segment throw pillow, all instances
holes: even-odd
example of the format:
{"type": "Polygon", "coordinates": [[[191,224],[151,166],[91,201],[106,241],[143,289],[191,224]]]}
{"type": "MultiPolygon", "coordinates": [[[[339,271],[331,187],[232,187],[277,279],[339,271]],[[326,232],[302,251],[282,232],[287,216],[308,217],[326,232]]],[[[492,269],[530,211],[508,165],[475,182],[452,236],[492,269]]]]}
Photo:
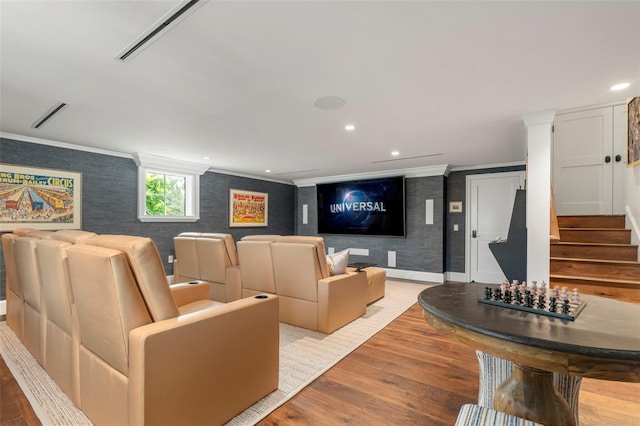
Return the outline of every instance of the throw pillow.
{"type": "Polygon", "coordinates": [[[349,258],[349,249],[345,249],[345,250],[335,253],[327,255],[327,263],[329,267],[331,275],[345,274],[349,258]]]}

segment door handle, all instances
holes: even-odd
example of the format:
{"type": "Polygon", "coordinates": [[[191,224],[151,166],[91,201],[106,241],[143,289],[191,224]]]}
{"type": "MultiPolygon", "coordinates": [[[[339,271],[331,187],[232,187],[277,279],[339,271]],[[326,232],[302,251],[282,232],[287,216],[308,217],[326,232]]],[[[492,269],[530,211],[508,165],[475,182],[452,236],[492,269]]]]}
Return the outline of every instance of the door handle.
{"type": "Polygon", "coordinates": [[[612,162],[611,161],[611,156],[607,155],[605,158],[605,162],[608,163],[612,162]]]}
{"type": "Polygon", "coordinates": [[[472,238],[476,238],[477,237],[477,233],[476,230],[472,230],[472,238]]]}
{"type": "Polygon", "coordinates": [[[615,160],[616,162],[620,162],[621,160],[621,155],[619,154],[615,156],[615,160]]]}

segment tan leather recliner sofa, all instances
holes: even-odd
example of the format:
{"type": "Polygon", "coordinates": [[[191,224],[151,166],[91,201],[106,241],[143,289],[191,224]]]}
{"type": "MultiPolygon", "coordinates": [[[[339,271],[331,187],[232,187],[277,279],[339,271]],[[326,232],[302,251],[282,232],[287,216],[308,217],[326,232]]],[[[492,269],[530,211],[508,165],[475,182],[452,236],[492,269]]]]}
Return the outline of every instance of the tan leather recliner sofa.
{"type": "Polygon", "coordinates": [[[140,237],[101,235],[67,248],[70,277],[78,316],[80,341],[79,358],[82,409],[95,424],[141,425],[146,424],[223,424],[278,387],[279,352],[278,297],[265,294],[224,304],[207,299],[189,300],[188,291],[190,287],[203,288],[199,285],[177,284],[178,288],[187,290],[182,296],[186,303],[178,307],[172,287],[167,283],[159,253],[151,240],[140,237]]]}
{"type": "Polygon", "coordinates": [[[326,333],[330,333],[359,317],[365,314],[367,302],[367,283],[365,275],[353,272],[332,276],[327,265],[324,242],[322,237],[292,236],[277,236],[272,240],[242,240],[237,243],[242,277],[243,295],[250,295],[261,291],[270,293],[272,288],[279,297],[280,305],[279,317],[281,322],[326,333]],[[271,277],[269,263],[272,267],[273,277],[271,277]]]}
{"type": "Polygon", "coordinates": [[[174,282],[176,283],[200,280],[208,282],[210,287],[210,299],[225,303],[242,298],[240,271],[238,264],[238,257],[235,243],[231,234],[186,232],[174,237],[174,243],[175,257],[173,266],[174,270],[174,282]]]}
{"type": "Polygon", "coordinates": [[[21,236],[3,233],[3,250],[8,267],[7,276],[9,282],[27,281],[27,298],[19,305],[28,312],[23,342],[43,366],[49,375],[94,424],[222,424],[277,388],[279,363],[278,297],[271,295],[260,295],[224,305],[209,299],[209,287],[207,283],[169,285],[155,244],[149,238],[108,235],[100,236],[84,231],[67,230],[54,232],[23,232],[21,236]],[[37,291],[41,297],[29,296],[37,291]]]}

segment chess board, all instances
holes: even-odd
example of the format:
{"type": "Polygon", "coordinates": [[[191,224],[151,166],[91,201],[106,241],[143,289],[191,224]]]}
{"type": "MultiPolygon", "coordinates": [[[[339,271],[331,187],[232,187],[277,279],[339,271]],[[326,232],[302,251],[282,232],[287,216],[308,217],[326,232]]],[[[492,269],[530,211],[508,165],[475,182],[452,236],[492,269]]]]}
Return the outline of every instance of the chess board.
{"type": "Polygon", "coordinates": [[[567,294],[566,289],[562,292],[558,292],[557,288],[553,291],[525,288],[512,285],[503,285],[499,288],[485,287],[484,297],[479,298],[477,302],[511,309],[573,321],[586,306],[586,302],[580,301],[576,289],[572,295],[567,294]]]}

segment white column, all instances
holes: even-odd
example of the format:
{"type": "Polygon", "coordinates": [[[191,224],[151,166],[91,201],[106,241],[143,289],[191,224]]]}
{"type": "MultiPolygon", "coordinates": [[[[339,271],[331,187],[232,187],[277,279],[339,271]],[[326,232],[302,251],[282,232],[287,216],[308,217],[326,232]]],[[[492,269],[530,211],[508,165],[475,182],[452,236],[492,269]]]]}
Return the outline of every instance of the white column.
{"type": "Polygon", "coordinates": [[[526,195],[527,250],[527,280],[549,283],[550,265],[550,202],[552,125],[555,115],[555,111],[544,111],[524,115],[523,119],[527,130],[527,170],[526,195]]]}

